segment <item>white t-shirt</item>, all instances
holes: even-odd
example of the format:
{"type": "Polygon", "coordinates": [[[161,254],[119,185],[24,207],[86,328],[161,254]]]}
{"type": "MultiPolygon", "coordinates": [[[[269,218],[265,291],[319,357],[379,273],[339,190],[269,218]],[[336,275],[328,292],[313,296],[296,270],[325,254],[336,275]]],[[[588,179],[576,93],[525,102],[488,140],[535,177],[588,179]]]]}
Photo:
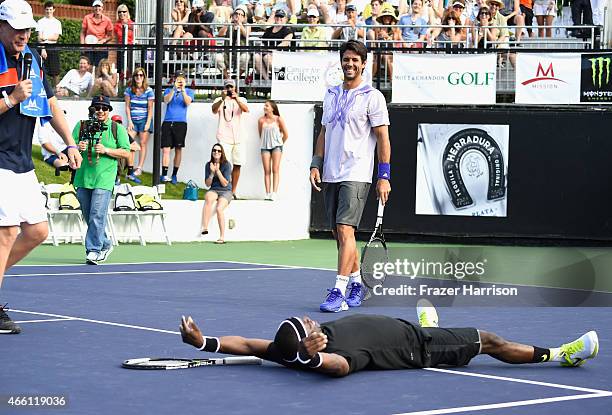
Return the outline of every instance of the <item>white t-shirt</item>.
{"type": "Polygon", "coordinates": [[[36,127],[37,135],[36,135],[41,146],[41,150],[44,161],[50,156],[54,154],[46,150],[43,146],[43,144],[49,143],[59,152],[63,151],[67,146],[57,132],[53,128],[50,123],[46,123],[43,127],[38,122],[36,127]]]}
{"type": "Polygon", "coordinates": [[[385,99],[381,92],[368,85],[364,80],[359,87],[348,90],[342,89],[342,85],[329,89],[324,98],[322,122],[326,129],[323,174],[322,180],[329,183],[349,181],[371,182],[374,165],[374,154],[377,140],[372,128],[384,125],[389,125],[389,117],[385,99]]]}
{"type": "Polygon", "coordinates": [[[81,77],[78,70],[72,68],[62,79],[57,86],[63,88],[67,89],[78,95],[84,92],[86,92],[93,83],[93,77],[91,73],[87,72],[81,77]]]}
{"type": "MultiPolygon", "coordinates": [[[[45,37],[51,35],[56,34],[62,36],[62,26],[60,21],[56,17],[51,18],[43,17],[37,23],[37,30],[39,34],[44,34],[45,37]]],[[[48,41],[44,43],[56,43],[56,41],[48,41]]]]}

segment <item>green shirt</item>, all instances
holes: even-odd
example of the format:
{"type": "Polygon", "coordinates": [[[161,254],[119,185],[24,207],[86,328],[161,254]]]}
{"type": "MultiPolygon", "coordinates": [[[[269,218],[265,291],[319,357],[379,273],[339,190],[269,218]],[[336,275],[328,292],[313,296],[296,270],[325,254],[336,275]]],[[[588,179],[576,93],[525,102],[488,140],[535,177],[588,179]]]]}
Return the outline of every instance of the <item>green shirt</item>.
{"type": "MultiPolygon", "coordinates": [[[[115,179],[117,174],[117,159],[110,156],[101,154],[98,160],[94,147],[91,150],[91,163],[88,159],[88,150],[81,152],[83,159],[81,166],[76,173],[74,181],[74,186],[78,188],[114,190],[115,179]]],[[[117,132],[117,140],[113,137],[111,126],[112,122],[109,118],[106,122],[107,128],[104,132],[98,133],[95,137],[100,139],[101,144],[107,148],[114,149],[121,148],[130,151],[129,139],[126,130],[122,125],[118,125],[117,132]]],[[[75,141],[80,142],[79,137],[81,122],[80,120],[74,128],[72,135],[75,141]]]]}

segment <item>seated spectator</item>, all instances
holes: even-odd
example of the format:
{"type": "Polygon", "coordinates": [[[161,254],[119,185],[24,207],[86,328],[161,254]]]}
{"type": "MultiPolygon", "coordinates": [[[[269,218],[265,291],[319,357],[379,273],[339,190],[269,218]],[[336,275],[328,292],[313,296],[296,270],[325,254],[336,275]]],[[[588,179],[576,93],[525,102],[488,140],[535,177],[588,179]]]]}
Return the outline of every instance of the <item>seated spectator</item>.
{"type": "MultiPolygon", "coordinates": [[[[261,36],[263,48],[277,48],[289,47],[293,36],[293,30],[287,26],[287,13],[282,9],[278,9],[274,15],[274,26],[268,27],[261,36]]],[[[254,57],[256,70],[264,80],[268,80],[270,76],[269,73],[272,67],[272,53],[257,53],[254,57]]]]}
{"type": "Polygon", "coordinates": [[[226,24],[230,23],[232,19],[233,11],[231,7],[225,4],[225,0],[214,0],[214,4],[210,6],[209,10],[214,16],[214,22],[221,24],[226,24]]]}
{"type": "Polygon", "coordinates": [[[377,18],[381,11],[382,6],[383,2],[382,0],[371,0],[370,7],[366,7],[363,13],[363,16],[367,16],[363,22],[368,26],[373,26],[377,24],[377,18]]]}
{"type": "Polygon", "coordinates": [[[67,153],[67,146],[57,132],[52,128],[51,123],[46,123],[43,125],[37,125],[37,137],[41,147],[41,151],[44,161],[51,166],[57,169],[68,168],[69,165],[67,153]]]}
{"type": "MultiPolygon", "coordinates": [[[[394,27],[397,23],[398,20],[395,14],[395,10],[391,7],[386,7],[378,14],[377,21],[378,25],[371,31],[373,40],[377,40],[381,42],[375,44],[380,48],[391,47],[401,45],[402,41],[401,31],[398,27],[394,27]]],[[[383,64],[386,69],[387,79],[392,79],[393,73],[393,56],[391,53],[381,54],[381,59],[383,64]]],[[[378,74],[377,60],[374,60],[373,65],[374,74],[378,74]]]]}
{"type": "MultiPolygon", "coordinates": [[[[452,4],[450,9],[454,11],[454,13],[460,20],[462,28],[460,32],[461,40],[462,42],[467,40],[467,26],[472,26],[473,22],[471,12],[467,10],[465,0],[453,0],[452,4]]],[[[476,19],[477,15],[477,11],[473,14],[473,19],[476,19]]],[[[475,11],[475,6],[470,9],[475,11]]]]}
{"type": "Polygon", "coordinates": [[[340,39],[344,40],[357,39],[365,39],[365,30],[363,22],[359,21],[357,17],[357,11],[356,7],[352,4],[347,4],[345,10],[347,19],[343,24],[348,26],[339,27],[334,31],[332,35],[332,39],[340,39]]]}
{"type": "Polygon", "coordinates": [[[422,0],[412,0],[412,13],[400,17],[398,24],[400,26],[402,38],[404,41],[404,47],[406,48],[423,47],[428,28],[425,20],[421,17],[419,17],[422,7],[422,0]]]}
{"type": "Polygon", "coordinates": [[[182,38],[186,32],[183,24],[187,23],[190,15],[190,6],[188,0],[175,0],[175,6],[171,13],[172,22],[176,24],[175,25],[171,36],[175,39],[182,38]]]}
{"type": "Polygon", "coordinates": [[[205,164],[205,185],[210,188],[205,195],[205,202],[202,214],[202,222],[201,235],[208,235],[208,225],[214,211],[216,211],[220,232],[220,236],[216,243],[221,244],[225,243],[225,220],[224,211],[232,200],[233,195],[232,191],[231,174],[232,168],[231,164],[227,159],[222,145],[217,143],[212,146],[210,161],[205,164]]]}
{"type": "Polygon", "coordinates": [[[460,18],[453,8],[445,10],[441,23],[442,28],[438,27],[433,30],[432,35],[434,40],[433,47],[447,47],[458,46],[465,36],[461,35],[465,32],[465,28],[461,28],[461,22],[460,18]]]}
{"type": "MultiPolygon", "coordinates": [[[[488,4],[492,17],[492,26],[499,27],[498,42],[503,42],[509,39],[510,34],[507,23],[507,17],[503,16],[499,11],[502,6],[503,8],[503,2],[500,0],[488,0],[488,4]]],[[[507,48],[509,44],[498,44],[498,49],[503,47],[507,48]]]]}
{"type": "Polygon", "coordinates": [[[499,13],[506,17],[506,22],[507,26],[517,26],[515,33],[516,42],[520,42],[522,36],[522,32],[525,25],[525,16],[522,12],[520,6],[520,0],[504,0],[500,9],[499,13]]]}
{"type": "MultiPolygon", "coordinates": [[[[112,40],[113,32],[113,25],[111,20],[103,14],[103,4],[102,0],[94,0],[92,6],[94,12],[83,17],[82,27],[80,37],[80,44],[107,44],[112,40]]],[[[103,59],[108,59],[108,51],[95,50],[95,51],[87,52],[91,62],[95,67],[103,59]]]]}
{"type": "Polygon", "coordinates": [[[96,69],[96,75],[92,92],[95,95],[103,95],[109,97],[116,97],[118,90],[118,75],[116,69],[110,63],[108,59],[102,59],[96,69]]]}
{"type": "Polygon", "coordinates": [[[62,97],[77,95],[78,96],[88,93],[93,85],[93,77],[90,71],[90,59],[86,56],[81,56],[79,60],[79,65],[78,69],[73,69],[69,70],[56,87],[56,95],[62,97]]]}
{"type": "MultiPolygon", "coordinates": [[[[320,26],[308,26],[303,28],[299,45],[301,47],[327,47],[328,43],[327,41],[329,37],[326,27],[320,26]]],[[[311,25],[318,25],[320,13],[316,7],[309,7],[307,11],[307,23],[311,25]]]]}
{"type": "Polygon", "coordinates": [[[214,15],[210,12],[206,11],[204,0],[193,0],[192,4],[192,8],[188,17],[187,24],[183,26],[185,31],[182,37],[185,39],[198,38],[207,38],[212,37],[212,26],[210,25],[214,20],[214,15]]]}
{"type": "Polygon", "coordinates": [[[535,15],[538,26],[538,35],[540,38],[545,37],[552,38],[552,27],[548,27],[544,28],[541,26],[552,26],[554,19],[556,16],[556,0],[534,0],[533,11],[535,15]]]}
{"type": "Polygon", "coordinates": [[[497,41],[499,29],[490,27],[492,22],[491,13],[488,7],[484,6],[479,9],[477,20],[473,28],[474,31],[473,38],[477,48],[482,49],[495,47],[491,42],[497,41]]]}
{"type": "MultiPolygon", "coordinates": [[[[227,44],[245,46],[247,43],[247,39],[250,33],[250,27],[245,25],[247,12],[245,6],[238,6],[234,11],[231,18],[232,20],[231,26],[222,26],[219,30],[217,37],[227,39],[227,44]]],[[[228,69],[230,65],[230,52],[216,53],[216,66],[218,70],[222,71],[224,79],[229,79],[228,69]]],[[[248,64],[249,58],[248,52],[244,51],[240,53],[232,50],[231,63],[234,67],[237,65],[237,61],[240,60],[240,74],[246,72],[248,64]]]]}
{"type": "MultiPolygon", "coordinates": [[[[130,45],[134,45],[134,23],[131,19],[128,7],[124,4],[122,4],[117,7],[116,15],[117,13],[117,19],[114,28],[114,32],[117,44],[123,45],[124,41],[123,34],[124,30],[124,26],[127,26],[127,37],[125,40],[125,44],[130,45]]],[[[126,69],[124,59],[124,51],[118,49],[117,54],[117,66],[121,79],[124,78],[126,69]]]]}

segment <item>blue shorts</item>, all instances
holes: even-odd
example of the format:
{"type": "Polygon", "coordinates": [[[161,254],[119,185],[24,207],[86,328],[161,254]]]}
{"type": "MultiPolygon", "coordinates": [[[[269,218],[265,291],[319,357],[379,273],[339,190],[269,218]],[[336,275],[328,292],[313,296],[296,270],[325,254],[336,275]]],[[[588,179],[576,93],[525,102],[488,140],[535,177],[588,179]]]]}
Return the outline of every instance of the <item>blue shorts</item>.
{"type": "Polygon", "coordinates": [[[283,150],[283,146],[282,145],[276,146],[270,149],[260,148],[261,153],[267,152],[271,153],[275,151],[279,151],[282,152],[283,150]]]}
{"type": "MultiPolygon", "coordinates": [[[[58,159],[58,156],[55,154],[53,154],[44,160],[44,161],[51,166],[54,166],[54,161],[58,159]]],[[[67,155],[68,149],[67,148],[62,151],[63,154],[67,155]]]]}
{"type": "MultiPolygon", "coordinates": [[[[141,119],[143,120],[132,120],[133,126],[134,124],[134,129],[137,133],[144,132],[145,130],[146,119],[141,119]]],[[[151,121],[151,124],[149,128],[148,132],[151,133],[153,132],[152,127],[153,121],[151,121]]]]}

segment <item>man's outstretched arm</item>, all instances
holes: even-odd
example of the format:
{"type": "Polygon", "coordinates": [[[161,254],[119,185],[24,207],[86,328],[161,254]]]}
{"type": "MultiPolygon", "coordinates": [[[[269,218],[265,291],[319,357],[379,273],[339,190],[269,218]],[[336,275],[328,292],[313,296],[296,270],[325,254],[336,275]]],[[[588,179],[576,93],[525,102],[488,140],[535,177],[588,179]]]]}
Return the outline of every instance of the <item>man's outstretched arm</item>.
{"type": "MultiPolygon", "coordinates": [[[[260,339],[246,338],[239,336],[224,336],[219,338],[219,347],[217,351],[223,353],[237,355],[257,356],[263,358],[271,342],[270,340],[260,339]]],[[[180,330],[183,342],[191,345],[199,349],[204,345],[205,338],[200,330],[193,320],[191,316],[186,318],[183,316],[181,321],[180,330]]]]}

